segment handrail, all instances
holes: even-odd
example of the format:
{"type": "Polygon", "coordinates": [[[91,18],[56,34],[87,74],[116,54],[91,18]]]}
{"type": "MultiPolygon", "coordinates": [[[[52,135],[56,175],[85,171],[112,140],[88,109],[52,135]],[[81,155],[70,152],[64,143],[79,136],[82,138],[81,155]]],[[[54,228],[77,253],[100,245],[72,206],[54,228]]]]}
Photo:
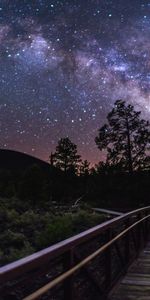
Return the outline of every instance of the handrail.
{"type": "MultiPolygon", "coordinates": [[[[57,290],[62,293],[65,300],[73,300],[77,298],[72,293],[73,288],[78,282],[80,285],[80,276],[83,280],[87,276],[89,284],[94,285],[99,296],[105,297],[128,267],[144,246],[149,237],[150,224],[149,220],[150,216],[150,206],[146,207],[137,209],[124,214],[87,230],[47,248],[24,258],[9,264],[0,268],[0,293],[9,299],[9,295],[16,293],[21,293],[20,299],[29,300],[33,300],[38,298],[48,292],[46,297],[52,294],[57,294],[57,290]],[[100,261],[100,265],[95,264],[96,260],[92,260],[97,257],[100,261]],[[79,277],[74,273],[80,270],[79,277]],[[97,271],[93,274],[91,272],[91,266],[93,271],[97,271]],[[53,291],[50,290],[56,286],[53,291]]],[[[81,292],[79,288],[78,293],[81,292]]]]}
{"type": "Polygon", "coordinates": [[[130,212],[124,214],[113,219],[91,228],[83,232],[58,243],[31,255],[14,262],[0,268],[0,283],[7,281],[5,280],[10,280],[14,279],[28,271],[32,270],[35,267],[41,266],[45,262],[51,258],[54,258],[62,254],[71,248],[77,246],[86,241],[94,237],[108,229],[114,227],[117,223],[121,221],[125,221],[128,218],[136,214],[144,212],[150,210],[150,206],[140,208],[130,212]]]}
{"type": "Polygon", "coordinates": [[[59,276],[35,292],[28,296],[23,299],[24,300],[34,300],[41,296],[47,292],[58,284],[62,282],[77,271],[78,270],[88,263],[97,256],[102,253],[115,242],[125,235],[128,232],[137,225],[139,224],[150,217],[150,213],[149,215],[136,222],[123,231],[115,237],[110,241],[104,245],[87,257],[77,264],[75,266],[59,276]]]}

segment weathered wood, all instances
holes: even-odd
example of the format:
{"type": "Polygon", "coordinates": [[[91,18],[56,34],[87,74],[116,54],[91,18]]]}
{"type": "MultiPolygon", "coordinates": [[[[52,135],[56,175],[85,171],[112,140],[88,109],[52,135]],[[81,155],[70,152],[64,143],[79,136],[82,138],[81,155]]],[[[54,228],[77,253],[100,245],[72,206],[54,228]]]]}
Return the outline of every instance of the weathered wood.
{"type": "Polygon", "coordinates": [[[142,208],[141,208],[122,215],[115,218],[111,220],[105,222],[92,228],[81,233],[73,237],[67,239],[54,245],[47,248],[17,261],[0,268],[0,283],[5,281],[14,279],[28,271],[34,270],[33,269],[41,266],[45,263],[46,264],[49,260],[59,256],[70,250],[70,248],[78,246],[87,241],[97,236],[108,229],[113,227],[119,225],[119,222],[123,222],[129,218],[134,216],[140,212],[145,211],[150,211],[150,206],[142,208]]]}
{"type": "MultiPolygon", "coordinates": [[[[69,277],[68,276],[67,280],[65,280],[63,284],[64,288],[64,300],[73,300],[74,298],[74,290],[73,275],[69,277]]],[[[65,253],[64,258],[63,267],[64,265],[64,271],[66,271],[72,267],[73,267],[74,263],[74,258],[73,249],[69,250],[71,251],[65,253]]]]}
{"type": "MultiPolygon", "coordinates": [[[[102,294],[102,292],[103,292],[99,282],[96,277],[97,276],[93,276],[93,273],[92,275],[88,265],[84,266],[82,269],[83,271],[90,280],[94,286],[94,288],[98,290],[98,292],[102,294]]],[[[82,259],[79,253],[75,252],[74,255],[75,259],[77,263],[82,260],[82,259]]]]}
{"type": "MultiPolygon", "coordinates": [[[[33,277],[33,284],[31,293],[25,294],[18,299],[37,299],[37,297],[41,297],[47,293],[48,299],[50,299],[49,294],[53,290],[55,294],[55,287],[61,289],[61,299],[69,300],[76,299],[80,299],[80,293],[83,286],[80,289],[77,296],[73,295],[73,286],[78,287],[73,283],[77,273],[78,272],[79,277],[86,269],[86,275],[89,274],[88,279],[92,287],[96,286],[96,289],[99,293],[98,298],[106,297],[109,291],[120,278],[134,258],[136,253],[139,253],[139,249],[144,246],[144,244],[147,240],[148,234],[143,236],[143,241],[141,235],[143,234],[144,224],[150,217],[150,207],[145,207],[125,214],[103,223],[77,235],[41,251],[30,256],[8,265],[0,268],[0,287],[4,294],[10,284],[12,288],[18,284],[19,289],[19,282],[26,284],[26,280],[29,276],[33,277]],[[50,266],[50,270],[46,271],[47,267],[56,259],[60,259],[59,266],[56,264],[54,272],[50,266]],[[103,259],[103,267],[98,265],[100,275],[93,261],[98,258],[103,259]],[[80,249],[85,250],[85,254],[81,250],[81,257],[77,264],[74,260],[76,251],[80,253],[80,249]],[[94,277],[89,275],[91,270],[93,271],[94,266],[94,275],[99,275],[99,283],[97,286],[97,278],[95,281],[94,277]],[[44,271],[43,275],[40,279],[40,283],[36,274],[41,274],[44,271]],[[132,231],[136,233],[135,240],[133,244],[133,235],[131,236],[132,231]],[[99,242],[101,238],[100,244],[94,243],[95,238],[99,242]],[[93,243],[93,247],[91,251],[90,243],[93,243]],[[41,269],[46,266],[45,271],[41,269]],[[110,235],[113,231],[113,237],[110,235]],[[88,263],[90,268],[88,268],[88,263]]],[[[138,271],[146,277],[138,278],[138,280],[141,284],[145,278],[145,282],[149,281],[149,277],[145,276],[150,273],[150,242],[146,249],[137,261],[138,267],[138,271]]],[[[127,294],[129,294],[131,287],[135,289],[135,279],[131,274],[135,272],[137,275],[137,266],[132,266],[129,277],[126,278],[126,283],[120,283],[124,290],[130,284],[127,294]]],[[[147,221],[148,231],[150,223],[147,221]]],[[[149,288],[148,287],[145,283],[145,288],[149,288]]],[[[121,298],[117,298],[117,299],[125,300],[121,298]]]]}
{"type": "MultiPolygon", "coordinates": [[[[112,263],[111,258],[112,254],[111,251],[111,247],[110,247],[106,250],[105,255],[105,288],[107,291],[110,285],[111,285],[112,275],[112,263]]],[[[109,229],[106,233],[106,242],[109,242],[107,241],[111,240],[112,236],[112,233],[109,229]]]]}
{"type": "Polygon", "coordinates": [[[122,280],[120,283],[113,292],[108,298],[110,300],[146,300],[150,299],[150,256],[149,245],[145,250],[143,250],[139,257],[132,265],[129,269],[127,274],[126,275],[122,280]]]}

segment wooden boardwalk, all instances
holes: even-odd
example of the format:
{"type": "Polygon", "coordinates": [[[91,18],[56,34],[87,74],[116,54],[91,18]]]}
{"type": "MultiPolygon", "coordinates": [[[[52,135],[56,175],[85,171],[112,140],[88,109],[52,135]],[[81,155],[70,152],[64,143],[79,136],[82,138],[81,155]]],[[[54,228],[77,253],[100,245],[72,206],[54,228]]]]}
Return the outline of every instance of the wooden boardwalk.
{"type": "Polygon", "coordinates": [[[140,208],[116,217],[103,223],[84,231],[77,235],[69,238],[22,259],[11,263],[0,268],[0,300],[13,299],[35,300],[38,299],[62,299],[69,300],[84,299],[89,300],[98,299],[121,300],[150,300],[150,206],[146,207],[140,208]],[[140,252],[139,258],[130,267],[126,276],[121,280],[123,274],[129,265],[140,252]],[[118,286],[113,287],[119,280],[118,286]],[[111,294],[112,288],[115,289],[111,294]],[[147,245],[143,251],[144,245],[147,245]]]}
{"type": "Polygon", "coordinates": [[[111,300],[150,300],[150,242],[146,247],[141,253],[138,258],[130,267],[125,277],[121,280],[120,284],[116,287],[108,299],[111,300]]]}

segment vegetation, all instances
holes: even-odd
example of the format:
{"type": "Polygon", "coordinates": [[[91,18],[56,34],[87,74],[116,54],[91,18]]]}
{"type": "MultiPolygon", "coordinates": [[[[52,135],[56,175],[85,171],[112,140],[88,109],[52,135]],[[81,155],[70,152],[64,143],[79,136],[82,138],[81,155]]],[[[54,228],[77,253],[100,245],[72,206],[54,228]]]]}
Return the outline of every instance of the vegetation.
{"type": "Polygon", "coordinates": [[[42,163],[40,160],[34,162],[34,158],[27,159],[21,164],[28,167],[19,168],[22,158],[20,152],[19,157],[18,168],[14,169],[14,163],[9,169],[9,161],[6,162],[7,167],[0,170],[0,261],[0,265],[7,263],[24,256],[32,253],[95,225],[105,220],[104,216],[95,214],[88,207],[100,207],[111,208],[115,210],[125,211],[139,207],[149,205],[150,182],[150,165],[149,148],[150,138],[149,123],[140,118],[140,112],[135,112],[132,105],[126,105],[124,101],[117,100],[113,109],[107,116],[108,123],[99,129],[99,133],[95,140],[99,150],[106,150],[106,162],[102,161],[90,169],[90,164],[87,160],[83,161],[77,151],[77,146],[67,137],[59,140],[54,154],[51,154],[51,164],[42,163]],[[69,211],[77,204],[79,205],[74,213],[69,211]]]}
{"type": "Polygon", "coordinates": [[[0,265],[2,265],[13,261],[37,251],[69,237],[97,224],[105,220],[104,216],[95,214],[87,210],[77,212],[73,214],[71,213],[63,214],[61,209],[61,215],[54,207],[52,212],[44,210],[39,206],[39,208],[33,210],[32,207],[29,209],[24,211],[23,203],[16,199],[1,199],[0,203],[0,265]]]}
{"type": "Polygon", "coordinates": [[[86,160],[85,160],[81,163],[80,168],[80,176],[88,176],[90,173],[90,163],[86,160]]]}
{"type": "Polygon", "coordinates": [[[150,139],[150,126],[149,122],[142,119],[140,117],[141,112],[135,112],[133,105],[126,105],[125,101],[117,100],[115,103],[114,107],[107,117],[108,123],[103,126],[99,129],[99,133],[95,140],[97,145],[100,150],[106,149],[107,155],[106,165],[114,166],[121,170],[128,171],[132,174],[134,170],[141,170],[146,168],[148,163],[147,156],[147,152],[149,147],[150,139]]]}
{"type": "Polygon", "coordinates": [[[58,142],[58,144],[56,148],[56,152],[53,154],[54,164],[55,166],[59,168],[66,173],[67,172],[69,172],[76,173],[80,160],[81,162],[80,155],[77,154],[77,146],[73,143],[71,141],[68,137],[65,138],[61,138],[58,142]]]}

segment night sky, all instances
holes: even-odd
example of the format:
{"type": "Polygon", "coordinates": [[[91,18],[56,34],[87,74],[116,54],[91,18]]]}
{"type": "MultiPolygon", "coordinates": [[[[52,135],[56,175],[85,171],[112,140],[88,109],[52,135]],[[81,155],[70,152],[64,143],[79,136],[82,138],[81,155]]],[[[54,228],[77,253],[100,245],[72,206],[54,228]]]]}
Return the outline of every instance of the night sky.
{"type": "Polygon", "coordinates": [[[150,1],[128,0],[72,0],[68,1],[44,0],[0,0],[0,148],[13,149],[28,153],[48,161],[50,151],[54,151],[59,138],[68,136],[78,147],[78,151],[83,159],[87,159],[93,163],[98,162],[103,156],[97,149],[94,140],[99,128],[105,121],[107,113],[111,110],[115,100],[121,98],[134,105],[137,110],[141,110],[143,117],[150,119],[150,93],[149,89],[150,83],[150,1]]]}

